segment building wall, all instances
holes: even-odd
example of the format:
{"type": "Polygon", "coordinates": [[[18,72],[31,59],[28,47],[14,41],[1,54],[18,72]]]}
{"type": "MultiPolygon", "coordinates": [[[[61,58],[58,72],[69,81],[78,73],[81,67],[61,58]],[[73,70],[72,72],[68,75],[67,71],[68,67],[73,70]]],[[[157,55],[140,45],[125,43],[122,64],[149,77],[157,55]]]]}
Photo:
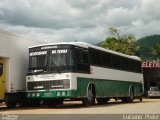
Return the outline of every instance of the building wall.
{"type": "Polygon", "coordinates": [[[41,41],[37,40],[33,40],[25,37],[20,36],[10,32],[6,31],[0,29],[0,58],[5,60],[6,62],[6,77],[5,91],[8,92],[13,92],[25,90],[25,76],[27,72],[28,64],[28,49],[29,47],[34,45],[45,44],[46,42],[41,41]]]}

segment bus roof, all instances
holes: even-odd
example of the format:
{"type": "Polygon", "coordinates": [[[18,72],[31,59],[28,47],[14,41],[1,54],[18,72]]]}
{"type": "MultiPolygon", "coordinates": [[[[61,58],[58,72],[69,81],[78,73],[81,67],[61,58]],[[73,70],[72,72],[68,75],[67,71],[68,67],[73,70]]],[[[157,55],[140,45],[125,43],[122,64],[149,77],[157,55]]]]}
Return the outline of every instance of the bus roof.
{"type": "Polygon", "coordinates": [[[85,48],[92,48],[103,51],[114,54],[125,57],[133,59],[138,60],[140,61],[141,59],[140,58],[136,56],[132,56],[125,54],[124,54],[114,51],[100,47],[90,44],[83,42],[59,42],[57,43],[53,43],[40,45],[29,47],[30,48],[41,47],[46,46],[61,45],[72,45],[85,48]]]}

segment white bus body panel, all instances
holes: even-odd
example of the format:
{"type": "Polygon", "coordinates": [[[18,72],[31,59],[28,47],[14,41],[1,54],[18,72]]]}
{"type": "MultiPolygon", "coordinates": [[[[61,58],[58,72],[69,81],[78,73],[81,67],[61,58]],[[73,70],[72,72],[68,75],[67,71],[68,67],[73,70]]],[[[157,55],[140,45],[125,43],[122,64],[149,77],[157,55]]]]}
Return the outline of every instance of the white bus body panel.
{"type": "Polygon", "coordinates": [[[90,78],[102,80],[109,80],[118,81],[133,82],[142,83],[143,85],[143,74],[139,73],[128,72],[126,71],[111,69],[107,68],[103,68],[99,67],[91,66],[92,72],[91,70],[91,74],[85,74],[77,73],[73,73],[71,76],[71,83],[72,89],[77,89],[77,77],[88,78],[90,78]]]}
{"type": "Polygon", "coordinates": [[[28,51],[28,47],[32,46],[33,45],[42,44],[47,42],[33,40],[23,37],[19,36],[9,32],[2,30],[0,30],[0,58],[5,59],[6,67],[6,73],[5,88],[5,92],[10,93],[10,92],[14,92],[25,91],[26,88],[25,83],[26,85],[25,78],[27,72],[28,66],[28,55],[29,57],[28,51]]]}
{"type": "Polygon", "coordinates": [[[102,80],[108,80],[119,81],[132,82],[143,83],[143,75],[140,73],[127,72],[127,71],[118,70],[106,68],[97,67],[93,66],[91,66],[92,72],[91,70],[91,74],[75,73],[59,73],[47,74],[37,75],[27,76],[27,82],[40,81],[58,80],[62,80],[69,79],[70,81],[70,89],[74,89],[77,90],[77,77],[86,78],[90,78],[102,80]]]}

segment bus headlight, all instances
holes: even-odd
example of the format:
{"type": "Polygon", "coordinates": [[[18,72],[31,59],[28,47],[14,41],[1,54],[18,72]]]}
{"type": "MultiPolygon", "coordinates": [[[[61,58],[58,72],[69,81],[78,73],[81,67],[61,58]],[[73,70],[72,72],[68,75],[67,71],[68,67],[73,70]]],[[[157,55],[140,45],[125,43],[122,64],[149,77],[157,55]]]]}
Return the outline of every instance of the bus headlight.
{"type": "Polygon", "coordinates": [[[62,92],[62,96],[65,96],[67,94],[64,92],[62,92]]]}
{"type": "Polygon", "coordinates": [[[35,97],[35,93],[32,93],[32,97],[35,97]]]}
{"type": "Polygon", "coordinates": [[[31,97],[31,93],[29,93],[28,92],[27,97],[31,97]]]}
{"type": "Polygon", "coordinates": [[[38,94],[35,96],[39,97],[40,95],[40,93],[36,93],[38,94]]]}
{"type": "Polygon", "coordinates": [[[57,96],[60,96],[61,94],[61,92],[57,92],[57,96]]]}
{"type": "Polygon", "coordinates": [[[67,91],[66,95],[67,93],[67,97],[68,96],[72,95],[70,93],[70,91],[67,91]]]}

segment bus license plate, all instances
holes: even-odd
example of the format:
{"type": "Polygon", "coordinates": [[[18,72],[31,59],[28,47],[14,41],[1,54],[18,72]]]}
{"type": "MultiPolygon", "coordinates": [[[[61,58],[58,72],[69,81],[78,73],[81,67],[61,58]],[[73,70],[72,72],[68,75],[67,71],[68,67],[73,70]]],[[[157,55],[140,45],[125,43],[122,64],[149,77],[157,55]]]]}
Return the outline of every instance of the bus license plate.
{"type": "Polygon", "coordinates": [[[52,96],[52,92],[46,92],[48,93],[44,93],[44,97],[45,96],[47,97],[52,96]]]}

